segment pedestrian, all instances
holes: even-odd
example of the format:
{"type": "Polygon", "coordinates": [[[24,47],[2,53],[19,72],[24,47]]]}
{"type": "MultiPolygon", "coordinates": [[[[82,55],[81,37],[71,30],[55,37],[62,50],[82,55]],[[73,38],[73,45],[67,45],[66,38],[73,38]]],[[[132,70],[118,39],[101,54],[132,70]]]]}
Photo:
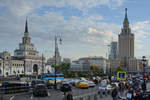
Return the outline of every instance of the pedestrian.
{"type": "Polygon", "coordinates": [[[61,100],[67,100],[67,94],[68,93],[64,92],[63,99],[61,100]]]}
{"type": "Polygon", "coordinates": [[[73,100],[73,96],[71,91],[69,91],[67,95],[67,100],[73,100]]]}
{"type": "Polygon", "coordinates": [[[142,85],[142,89],[145,93],[146,89],[146,82],[144,81],[142,85]]]}
{"type": "Polygon", "coordinates": [[[118,93],[117,88],[116,86],[115,88],[112,92],[112,96],[113,100],[117,100],[118,93]]]}
{"type": "Polygon", "coordinates": [[[130,88],[127,93],[126,95],[127,99],[127,100],[131,100],[135,97],[134,96],[133,88],[130,88]]]}

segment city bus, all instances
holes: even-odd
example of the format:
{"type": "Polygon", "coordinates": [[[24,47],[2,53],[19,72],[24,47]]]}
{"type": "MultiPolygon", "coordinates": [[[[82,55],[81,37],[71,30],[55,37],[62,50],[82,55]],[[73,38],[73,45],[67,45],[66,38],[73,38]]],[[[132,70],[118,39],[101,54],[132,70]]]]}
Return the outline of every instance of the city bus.
{"type": "MultiPolygon", "coordinates": [[[[41,80],[48,81],[50,80],[55,81],[55,74],[50,74],[46,73],[46,74],[41,75],[41,80]]],[[[62,74],[56,74],[56,79],[57,81],[61,81],[64,80],[64,75],[62,74]]]]}

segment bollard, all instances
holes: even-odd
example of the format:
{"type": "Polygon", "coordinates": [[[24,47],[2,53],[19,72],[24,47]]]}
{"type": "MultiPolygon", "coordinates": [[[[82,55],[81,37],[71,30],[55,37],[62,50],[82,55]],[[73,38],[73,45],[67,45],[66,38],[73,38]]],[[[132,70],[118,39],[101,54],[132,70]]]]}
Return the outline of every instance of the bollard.
{"type": "Polygon", "coordinates": [[[94,100],[98,100],[97,95],[96,93],[94,96],[94,100]]]}

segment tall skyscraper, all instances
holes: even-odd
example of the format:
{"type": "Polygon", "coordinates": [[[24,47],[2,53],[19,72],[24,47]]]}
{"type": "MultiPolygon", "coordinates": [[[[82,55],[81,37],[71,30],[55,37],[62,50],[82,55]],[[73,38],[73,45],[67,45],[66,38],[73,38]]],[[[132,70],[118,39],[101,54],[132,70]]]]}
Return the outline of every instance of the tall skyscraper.
{"type": "Polygon", "coordinates": [[[131,33],[131,29],[130,28],[128,19],[127,14],[127,8],[125,8],[125,16],[123,24],[123,29],[122,27],[121,32],[118,37],[119,45],[119,57],[122,58],[134,58],[134,35],[135,34],[131,33]]]}
{"type": "Polygon", "coordinates": [[[110,52],[109,59],[117,59],[118,55],[118,49],[117,42],[111,42],[110,48],[110,52]]]}

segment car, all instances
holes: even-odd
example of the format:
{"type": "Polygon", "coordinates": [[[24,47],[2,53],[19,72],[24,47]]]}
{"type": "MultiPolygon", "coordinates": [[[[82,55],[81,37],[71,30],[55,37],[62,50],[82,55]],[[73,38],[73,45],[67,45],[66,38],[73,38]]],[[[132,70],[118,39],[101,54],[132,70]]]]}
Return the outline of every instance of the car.
{"type": "Polygon", "coordinates": [[[87,82],[81,81],[77,83],[76,82],[76,87],[81,88],[89,88],[89,84],[87,82]]]}
{"type": "Polygon", "coordinates": [[[60,87],[60,89],[62,92],[66,92],[71,91],[71,87],[70,84],[66,83],[62,83],[60,87]]]}
{"type": "Polygon", "coordinates": [[[47,85],[42,84],[38,84],[34,86],[36,87],[33,88],[33,95],[36,96],[48,96],[48,90],[46,86],[47,85]]]}
{"type": "Polygon", "coordinates": [[[77,83],[81,81],[82,80],[76,79],[75,79],[72,84],[74,86],[76,86],[77,83]]]}
{"type": "Polygon", "coordinates": [[[90,87],[94,87],[96,84],[92,81],[88,81],[89,88],[90,87]]]}
{"type": "Polygon", "coordinates": [[[44,84],[46,83],[42,80],[32,80],[31,85],[33,87],[38,84],[44,84]]]}
{"type": "Polygon", "coordinates": [[[100,87],[99,85],[98,92],[98,93],[102,94],[101,93],[105,94],[107,91],[107,85],[101,85],[100,87]]]}

